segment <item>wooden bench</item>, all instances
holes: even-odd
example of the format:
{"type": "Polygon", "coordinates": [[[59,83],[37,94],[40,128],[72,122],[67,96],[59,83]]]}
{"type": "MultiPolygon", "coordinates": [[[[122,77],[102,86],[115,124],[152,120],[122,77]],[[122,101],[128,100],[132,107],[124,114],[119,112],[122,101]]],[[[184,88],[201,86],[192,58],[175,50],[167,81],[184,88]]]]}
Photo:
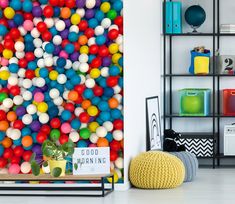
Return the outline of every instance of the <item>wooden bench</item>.
{"type": "Polygon", "coordinates": [[[15,175],[7,174],[0,174],[0,181],[12,181],[16,182],[18,181],[22,182],[31,181],[51,181],[49,182],[61,181],[89,181],[89,182],[94,181],[98,183],[94,186],[88,185],[90,186],[82,185],[83,186],[76,185],[65,187],[67,186],[44,186],[46,185],[40,186],[41,185],[34,186],[34,184],[29,184],[33,186],[25,186],[22,184],[15,184],[4,186],[5,184],[0,186],[0,191],[6,192],[7,191],[20,191],[20,193],[4,193],[0,192],[0,196],[41,196],[39,195],[48,196],[101,196],[103,197],[110,193],[114,190],[114,177],[112,174],[104,175],[85,175],[80,176],[68,175],[61,177],[53,177],[48,174],[44,174],[37,176],[30,174],[19,174],[15,175]],[[63,193],[57,194],[53,193],[47,193],[41,194],[35,193],[31,194],[26,192],[29,191],[68,191],[66,192],[73,191],[78,191],[99,192],[99,194],[90,193],[82,194],[78,193],[74,194],[63,193]],[[105,179],[111,178],[111,187],[107,188],[105,186],[105,179]]]}

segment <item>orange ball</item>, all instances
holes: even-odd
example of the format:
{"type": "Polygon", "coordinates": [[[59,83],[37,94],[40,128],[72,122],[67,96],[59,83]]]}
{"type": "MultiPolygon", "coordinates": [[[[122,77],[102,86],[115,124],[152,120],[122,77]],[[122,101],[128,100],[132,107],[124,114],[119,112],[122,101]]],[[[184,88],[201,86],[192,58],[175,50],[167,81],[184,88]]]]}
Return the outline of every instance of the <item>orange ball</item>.
{"type": "Polygon", "coordinates": [[[71,90],[68,95],[68,99],[72,101],[76,101],[78,99],[78,95],[79,96],[77,91],[71,90]]]}
{"type": "Polygon", "coordinates": [[[97,142],[97,146],[100,147],[108,147],[109,145],[109,143],[107,139],[105,138],[99,138],[97,142]]]}
{"type": "Polygon", "coordinates": [[[123,150],[124,146],[124,140],[123,138],[120,142],[121,147],[123,150]]]}
{"type": "Polygon", "coordinates": [[[17,118],[17,116],[15,112],[13,111],[11,111],[7,113],[7,120],[11,122],[15,121],[17,118]]]}
{"type": "Polygon", "coordinates": [[[10,148],[12,145],[12,141],[9,137],[5,137],[1,143],[2,144],[4,148],[10,148]]]}
{"type": "Polygon", "coordinates": [[[90,100],[84,100],[81,105],[84,110],[85,108],[85,110],[89,108],[91,105],[91,104],[90,100]]]}
{"type": "Polygon", "coordinates": [[[29,147],[33,144],[33,140],[31,136],[24,136],[22,139],[22,145],[25,147],[29,147]]]}
{"type": "Polygon", "coordinates": [[[8,129],[9,125],[9,124],[5,119],[4,121],[0,121],[0,131],[6,131],[8,129]]]}
{"type": "Polygon", "coordinates": [[[117,99],[115,98],[110,98],[108,101],[109,107],[112,109],[114,109],[118,107],[119,103],[117,99]]]}
{"type": "Polygon", "coordinates": [[[68,19],[71,15],[71,10],[67,7],[65,7],[61,9],[61,17],[65,19],[68,19]]]}
{"type": "Polygon", "coordinates": [[[88,39],[85,35],[81,35],[78,40],[79,44],[82,45],[86,45],[88,41],[88,39]]]}

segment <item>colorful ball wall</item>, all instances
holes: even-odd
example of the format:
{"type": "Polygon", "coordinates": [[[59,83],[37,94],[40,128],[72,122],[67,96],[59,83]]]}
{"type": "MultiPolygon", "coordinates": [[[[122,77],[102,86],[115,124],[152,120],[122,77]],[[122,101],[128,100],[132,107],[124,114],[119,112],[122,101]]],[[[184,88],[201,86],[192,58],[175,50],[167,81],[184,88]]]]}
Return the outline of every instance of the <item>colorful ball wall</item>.
{"type": "Polygon", "coordinates": [[[123,4],[122,0],[0,0],[0,115],[0,173],[31,173],[29,162],[31,154],[36,152],[36,159],[43,159],[41,145],[44,140],[55,138],[62,144],[71,139],[79,147],[110,147],[111,169],[122,183],[123,167],[123,18],[122,14],[123,4]]]}

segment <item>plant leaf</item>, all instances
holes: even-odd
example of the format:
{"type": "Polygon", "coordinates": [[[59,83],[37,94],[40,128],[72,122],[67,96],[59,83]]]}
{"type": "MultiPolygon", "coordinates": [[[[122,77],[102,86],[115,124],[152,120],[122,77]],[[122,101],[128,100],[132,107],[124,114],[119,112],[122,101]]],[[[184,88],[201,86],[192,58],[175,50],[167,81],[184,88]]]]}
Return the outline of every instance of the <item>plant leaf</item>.
{"type": "Polygon", "coordinates": [[[32,173],[36,176],[38,176],[40,173],[40,167],[37,163],[36,161],[32,161],[31,164],[32,173]]]}
{"type": "Polygon", "coordinates": [[[35,162],[36,154],[37,153],[33,153],[30,158],[30,162],[31,164],[34,160],[35,162]]]}
{"type": "Polygon", "coordinates": [[[47,156],[45,157],[49,157],[53,156],[54,152],[52,148],[46,147],[48,148],[44,148],[43,151],[43,155],[47,156]]]}
{"type": "Polygon", "coordinates": [[[74,163],[74,169],[77,170],[78,168],[78,164],[76,163],[74,163]]]}
{"type": "Polygon", "coordinates": [[[55,167],[52,172],[52,175],[55,177],[59,177],[61,175],[62,171],[63,170],[59,167],[55,167]]]}
{"type": "Polygon", "coordinates": [[[48,161],[44,161],[42,165],[43,167],[47,167],[48,165],[48,161]]]}

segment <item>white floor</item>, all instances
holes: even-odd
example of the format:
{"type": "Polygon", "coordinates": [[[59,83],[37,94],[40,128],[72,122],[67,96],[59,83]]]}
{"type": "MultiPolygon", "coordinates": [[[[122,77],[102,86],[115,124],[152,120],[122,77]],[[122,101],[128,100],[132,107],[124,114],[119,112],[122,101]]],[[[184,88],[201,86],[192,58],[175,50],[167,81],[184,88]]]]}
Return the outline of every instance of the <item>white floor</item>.
{"type": "Polygon", "coordinates": [[[185,183],[180,187],[176,189],[168,190],[146,190],[130,189],[129,191],[121,192],[115,192],[104,198],[74,197],[70,198],[71,197],[0,197],[0,203],[3,204],[52,204],[71,204],[75,203],[90,204],[154,204],[231,204],[235,203],[235,169],[200,169],[197,179],[191,183],[185,183]]]}

